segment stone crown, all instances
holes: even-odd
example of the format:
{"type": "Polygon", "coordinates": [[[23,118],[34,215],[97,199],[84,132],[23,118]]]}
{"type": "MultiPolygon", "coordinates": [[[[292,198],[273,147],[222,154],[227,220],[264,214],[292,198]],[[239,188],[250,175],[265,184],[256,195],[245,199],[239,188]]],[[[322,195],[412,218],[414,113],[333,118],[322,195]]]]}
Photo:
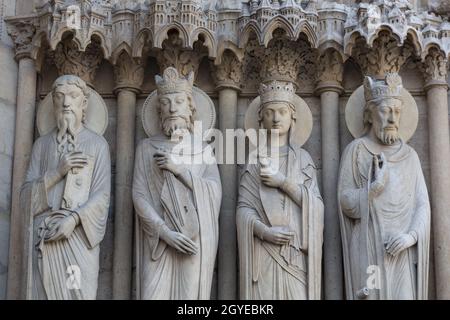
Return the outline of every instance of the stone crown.
{"type": "Polygon", "coordinates": [[[401,77],[396,73],[387,73],[385,80],[378,80],[374,79],[367,75],[364,80],[364,90],[365,98],[366,102],[383,98],[400,98],[402,95],[402,91],[403,87],[401,77]]]}
{"type": "Polygon", "coordinates": [[[163,77],[156,75],[155,80],[157,88],[158,95],[162,95],[172,93],[180,92],[184,92],[192,94],[193,83],[194,81],[194,74],[192,71],[187,78],[181,77],[176,69],[172,67],[169,67],[164,70],[163,77]]]}
{"type": "Polygon", "coordinates": [[[261,106],[269,102],[285,102],[292,103],[295,93],[295,89],[293,83],[288,83],[277,81],[276,80],[266,84],[261,84],[259,92],[261,97],[261,106]]]}

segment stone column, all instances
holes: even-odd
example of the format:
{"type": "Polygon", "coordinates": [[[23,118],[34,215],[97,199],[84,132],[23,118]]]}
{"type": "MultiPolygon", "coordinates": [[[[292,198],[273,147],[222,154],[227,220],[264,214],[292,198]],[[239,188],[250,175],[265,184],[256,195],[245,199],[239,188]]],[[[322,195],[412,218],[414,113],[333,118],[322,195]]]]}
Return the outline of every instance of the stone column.
{"type": "MultiPolygon", "coordinates": [[[[237,254],[236,208],[237,194],[237,168],[236,164],[225,164],[226,160],[226,153],[231,150],[224,149],[224,154],[222,158],[224,163],[219,165],[222,185],[222,201],[219,222],[219,239],[218,262],[218,299],[222,300],[237,299],[237,286],[238,282],[237,277],[237,254]]],[[[214,76],[219,94],[219,127],[225,139],[226,135],[226,129],[237,129],[237,112],[238,94],[240,90],[239,85],[241,77],[240,64],[236,57],[231,52],[227,51],[222,58],[221,64],[217,67],[214,76]]]]}
{"type": "Polygon", "coordinates": [[[450,144],[448,110],[448,98],[447,93],[448,87],[446,78],[447,74],[447,61],[443,55],[436,50],[431,50],[425,60],[425,78],[426,82],[425,89],[427,96],[428,119],[429,131],[429,147],[431,174],[431,207],[432,223],[434,242],[434,250],[436,294],[437,299],[450,299],[450,193],[450,144]]]}
{"type": "Polygon", "coordinates": [[[343,276],[342,253],[339,220],[338,216],[337,187],[340,158],[339,135],[339,96],[343,93],[342,82],[343,66],[341,57],[337,52],[328,50],[319,59],[319,68],[318,81],[316,85],[316,94],[320,95],[321,105],[322,171],[322,192],[325,210],[324,213],[324,276],[323,280],[324,286],[324,298],[328,300],[342,300],[344,291],[343,276]]]}
{"type": "Polygon", "coordinates": [[[35,29],[31,24],[18,24],[9,32],[16,45],[16,59],[19,65],[18,76],[17,106],[15,124],[14,156],[13,167],[11,213],[10,236],[10,242],[8,271],[7,294],[7,299],[24,299],[28,267],[27,245],[29,241],[29,232],[28,232],[30,217],[23,216],[20,211],[20,190],[24,180],[31,156],[34,134],[35,107],[36,101],[36,84],[37,78],[35,62],[31,57],[31,42],[35,29]]]}
{"type": "Polygon", "coordinates": [[[130,58],[128,54],[122,52],[115,67],[115,73],[117,102],[116,161],[115,194],[114,241],[113,276],[113,299],[122,300],[130,299],[131,295],[133,250],[132,244],[133,232],[134,211],[132,197],[132,187],[135,151],[136,96],[140,91],[144,75],[144,66],[130,58]]]}

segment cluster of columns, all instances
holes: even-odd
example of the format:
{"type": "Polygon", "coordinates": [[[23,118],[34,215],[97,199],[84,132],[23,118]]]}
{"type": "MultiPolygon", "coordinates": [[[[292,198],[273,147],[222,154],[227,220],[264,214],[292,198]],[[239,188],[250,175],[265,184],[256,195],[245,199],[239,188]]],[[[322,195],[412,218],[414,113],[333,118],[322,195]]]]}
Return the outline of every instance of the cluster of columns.
{"type": "MultiPolygon", "coordinates": [[[[131,190],[134,164],[136,116],[136,97],[142,86],[145,65],[125,55],[118,58],[115,68],[115,93],[117,97],[116,168],[114,215],[113,299],[130,299],[132,282],[132,248],[134,213],[131,190]]],[[[426,85],[425,90],[427,97],[431,172],[431,196],[434,237],[434,251],[437,299],[450,299],[450,263],[450,211],[450,197],[446,196],[450,189],[450,142],[448,116],[447,79],[447,61],[439,51],[430,51],[425,62],[426,85]]],[[[340,237],[336,195],[340,156],[339,139],[339,98],[343,91],[342,84],[343,62],[332,52],[325,52],[319,63],[324,66],[324,72],[319,75],[315,93],[320,96],[321,107],[322,163],[323,194],[325,205],[324,273],[324,299],[343,299],[344,292],[340,237]]],[[[16,44],[19,68],[12,191],[11,231],[7,298],[12,299],[24,298],[27,278],[28,258],[25,253],[30,244],[30,217],[22,217],[19,207],[19,195],[29,162],[34,138],[37,71],[35,61],[29,50],[29,43],[23,43],[24,37],[20,37],[20,42],[16,44]]],[[[222,180],[223,194],[220,222],[220,233],[218,257],[218,299],[234,299],[238,297],[237,258],[235,215],[238,179],[236,165],[221,164],[219,168],[222,180]]],[[[219,97],[219,130],[237,129],[237,110],[240,80],[234,72],[227,71],[224,64],[216,68],[222,75],[216,84],[219,97]]]]}

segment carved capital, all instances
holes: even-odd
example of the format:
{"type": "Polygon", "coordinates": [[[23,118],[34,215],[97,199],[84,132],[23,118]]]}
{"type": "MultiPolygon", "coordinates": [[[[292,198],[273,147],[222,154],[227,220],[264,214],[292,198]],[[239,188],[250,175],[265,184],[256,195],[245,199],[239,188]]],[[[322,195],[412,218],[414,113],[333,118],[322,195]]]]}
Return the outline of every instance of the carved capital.
{"type": "Polygon", "coordinates": [[[163,44],[163,48],[156,56],[160,70],[164,70],[169,67],[173,67],[177,69],[180,74],[186,77],[192,70],[196,76],[201,61],[208,53],[207,49],[201,42],[197,41],[192,50],[187,50],[182,47],[182,43],[177,34],[175,35],[169,35],[169,39],[165,40],[163,44]]]}
{"type": "Polygon", "coordinates": [[[339,93],[343,91],[342,85],[343,75],[343,68],[344,70],[342,59],[339,53],[335,51],[328,50],[318,58],[318,63],[316,83],[316,92],[319,94],[324,91],[335,91],[339,93]]]}
{"type": "Polygon", "coordinates": [[[212,74],[218,89],[226,87],[233,88],[240,90],[240,85],[242,77],[242,65],[234,54],[226,50],[222,58],[221,64],[216,67],[212,74]]]}
{"type": "Polygon", "coordinates": [[[115,82],[116,82],[115,92],[126,89],[133,91],[137,93],[140,92],[144,77],[144,62],[133,60],[127,53],[123,52],[119,57],[117,64],[114,67],[115,82]]]}
{"type": "Polygon", "coordinates": [[[8,33],[11,37],[15,45],[16,61],[26,57],[30,58],[32,50],[32,41],[34,34],[35,36],[36,28],[30,21],[25,21],[19,22],[13,24],[9,24],[7,28],[8,33]]]}
{"type": "Polygon", "coordinates": [[[84,52],[80,51],[75,42],[70,37],[61,41],[57,46],[53,54],[53,58],[59,75],[70,74],[76,75],[91,85],[93,84],[97,70],[103,58],[103,55],[100,43],[93,39],[84,52]]]}
{"type": "Polygon", "coordinates": [[[413,54],[414,50],[408,43],[399,47],[397,41],[386,31],[384,31],[380,32],[379,36],[374,42],[372,48],[368,48],[363,41],[360,41],[353,51],[353,55],[355,59],[359,64],[364,74],[377,78],[383,78],[386,73],[398,73],[404,62],[413,54]]]}
{"type": "Polygon", "coordinates": [[[427,55],[423,64],[423,70],[425,81],[425,86],[428,87],[435,85],[447,85],[447,65],[448,61],[442,53],[437,49],[433,48],[427,55]]]}

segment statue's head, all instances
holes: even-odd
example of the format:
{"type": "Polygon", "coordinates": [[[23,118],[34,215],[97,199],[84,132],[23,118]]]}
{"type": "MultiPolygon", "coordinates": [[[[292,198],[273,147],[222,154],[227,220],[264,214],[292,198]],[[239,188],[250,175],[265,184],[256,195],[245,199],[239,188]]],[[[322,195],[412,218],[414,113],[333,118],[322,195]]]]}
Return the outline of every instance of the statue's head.
{"type": "Polygon", "coordinates": [[[261,104],[258,111],[258,118],[260,126],[265,129],[270,133],[270,130],[275,129],[279,130],[279,136],[287,135],[296,119],[295,107],[293,103],[294,99],[295,91],[294,87],[292,83],[288,83],[276,81],[272,81],[266,85],[262,83],[259,91],[261,98],[261,104]]]}
{"type": "Polygon", "coordinates": [[[66,142],[71,142],[72,146],[75,137],[80,128],[82,127],[85,120],[86,111],[88,103],[89,90],[85,82],[79,77],[72,75],[63,75],[56,79],[52,88],[52,93],[53,103],[58,131],[58,141],[61,145],[66,142]]]}
{"type": "Polygon", "coordinates": [[[380,143],[387,145],[392,145],[400,139],[399,132],[400,119],[403,105],[401,95],[403,87],[401,79],[399,75],[395,73],[386,74],[386,80],[376,80],[366,76],[364,82],[364,88],[366,105],[364,111],[364,126],[366,133],[371,132],[377,137],[380,143]]]}
{"type": "Polygon", "coordinates": [[[177,70],[172,67],[170,67],[164,70],[163,77],[157,76],[155,77],[157,89],[159,112],[161,118],[162,130],[166,136],[171,136],[177,130],[188,130],[192,132],[193,128],[193,115],[195,114],[196,108],[194,100],[192,95],[194,76],[193,72],[190,73],[187,78],[180,77],[177,70]]]}

